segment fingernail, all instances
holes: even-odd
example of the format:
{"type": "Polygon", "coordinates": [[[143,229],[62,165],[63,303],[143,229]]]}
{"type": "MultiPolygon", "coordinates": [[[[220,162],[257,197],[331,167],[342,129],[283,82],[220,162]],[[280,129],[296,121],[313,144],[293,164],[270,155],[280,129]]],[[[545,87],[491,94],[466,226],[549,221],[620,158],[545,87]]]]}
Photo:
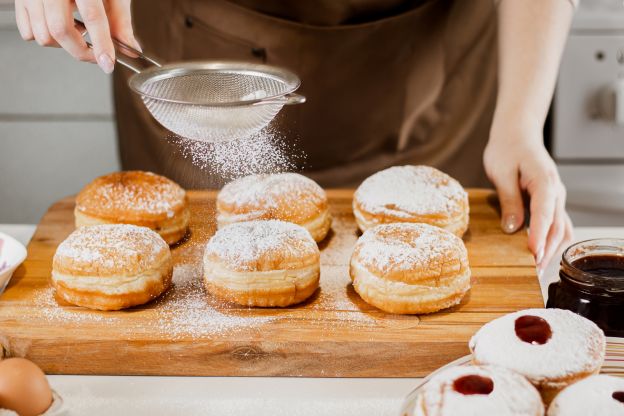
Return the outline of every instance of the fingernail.
{"type": "Polygon", "coordinates": [[[143,52],[141,45],[135,40],[133,43],[133,47],[137,50],[141,52],[143,52]]]}
{"type": "Polygon", "coordinates": [[[106,54],[101,54],[97,59],[99,67],[107,74],[109,74],[113,72],[114,68],[114,62],[111,57],[106,54]]]}
{"type": "Polygon", "coordinates": [[[515,214],[511,214],[504,217],[501,225],[504,232],[508,234],[514,233],[519,228],[518,225],[517,217],[515,214]]]}

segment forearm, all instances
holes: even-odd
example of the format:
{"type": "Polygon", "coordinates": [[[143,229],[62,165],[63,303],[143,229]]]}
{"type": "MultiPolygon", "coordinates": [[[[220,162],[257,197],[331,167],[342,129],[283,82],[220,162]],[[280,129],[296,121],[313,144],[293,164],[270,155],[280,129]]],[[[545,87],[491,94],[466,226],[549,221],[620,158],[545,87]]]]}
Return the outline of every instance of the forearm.
{"type": "Polygon", "coordinates": [[[498,6],[499,34],[499,53],[498,92],[494,123],[511,121],[532,127],[542,128],[552,97],[560,60],[567,36],[574,9],[573,1],[568,0],[501,0],[498,6]]]}

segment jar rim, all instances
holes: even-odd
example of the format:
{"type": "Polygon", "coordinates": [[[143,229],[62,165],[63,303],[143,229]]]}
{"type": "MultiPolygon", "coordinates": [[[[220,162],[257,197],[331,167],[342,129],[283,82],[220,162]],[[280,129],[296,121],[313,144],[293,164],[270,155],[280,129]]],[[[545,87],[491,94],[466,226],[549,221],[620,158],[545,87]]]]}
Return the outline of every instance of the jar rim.
{"type": "Polygon", "coordinates": [[[562,254],[561,267],[566,276],[575,283],[588,289],[593,288],[600,289],[612,293],[624,293],[624,278],[604,276],[585,271],[573,265],[574,261],[581,258],[590,256],[599,252],[624,258],[624,238],[599,238],[580,241],[573,244],[566,248],[562,254]],[[574,250],[581,250],[586,249],[579,255],[574,253],[574,250]],[[575,255],[572,260],[573,252],[575,255]]]}

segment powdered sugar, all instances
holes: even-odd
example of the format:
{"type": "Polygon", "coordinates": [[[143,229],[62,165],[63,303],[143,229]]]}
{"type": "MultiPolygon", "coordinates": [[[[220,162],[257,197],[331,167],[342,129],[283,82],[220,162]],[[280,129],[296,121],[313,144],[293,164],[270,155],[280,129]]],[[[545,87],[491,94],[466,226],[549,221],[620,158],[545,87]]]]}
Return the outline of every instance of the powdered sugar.
{"type": "Polygon", "coordinates": [[[318,255],[318,247],[307,230],[299,225],[279,220],[267,220],[265,221],[253,221],[231,224],[219,230],[210,240],[206,246],[205,254],[206,258],[211,257],[218,259],[234,270],[247,271],[263,271],[262,264],[268,264],[311,256],[318,255]]]}
{"type": "MultiPolygon", "coordinates": [[[[201,275],[201,266],[197,264],[182,264],[174,266],[173,285],[168,292],[150,304],[134,309],[153,308],[154,313],[148,327],[140,329],[172,340],[187,339],[197,339],[235,332],[252,330],[274,320],[273,316],[261,316],[251,310],[239,310],[210,296],[204,291],[201,275]]],[[[40,309],[45,320],[56,325],[66,325],[70,323],[84,325],[114,325],[118,331],[127,328],[129,337],[136,329],[127,326],[127,318],[124,312],[100,312],[72,306],[59,306],[54,298],[54,290],[49,287],[37,291],[34,297],[35,305],[40,309]]]]}
{"type": "Polygon", "coordinates": [[[544,409],[539,393],[526,379],[517,374],[502,368],[483,366],[459,366],[446,369],[435,375],[424,387],[418,402],[416,416],[420,416],[424,414],[432,416],[481,415],[514,416],[519,415],[542,415],[544,409]],[[493,390],[488,394],[471,394],[467,395],[457,392],[454,387],[455,381],[465,376],[474,376],[485,377],[493,382],[493,390]],[[421,405],[425,409],[424,413],[420,410],[421,405]]]}
{"type": "Polygon", "coordinates": [[[624,414],[624,404],[613,397],[614,392],[624,392],[624,378],[605,375],[595,375],[575,383],[561,392],[554,400],[551,404],[548,410],[548,416],[584,416],[589,415],[612,416],[620,416],[624,414]]]}
{"type": "Polygon", "coordinates": [[[575,374],[595,371],[599,369],[604,359],[606,342],[603,332],[591,321],[567,310],[555,309],[528,309],[503,316],[484,325],[472,338],[469,344],[476,362],[502,366],[523,374],[533,382],[538,383],[547,379],[568,377],[575,374]],[[515,333],[515,319],[525,315],[541,317],[547,321],[552,331],[552,337],[544,344],[534,344],[522,341],[515,333]]]}
{"type": "Polygon", "coordinates": [[[197,264],[181,264],[174,267],[173,287],[166,295],[158,299],[155,303],[156,318],[153,322],[153,328],[160,333],[166,333],[173,340],[190,337],[194,339],[243,330],[252,330],[260,327],[274,320],[274,317],[258,314],[249,309],[239,309],[214,297],[208,295],[203,286],[201,266],[197,264]]]}
{"type": "Polygon", "coordinates": [[[54,265],[64,262],[71,263],[72,267],[84,273],[94,272],[112,274],[123,271],[127,274],[139,273],[152,268],[157,260],[164,252],[169,250],[168,246],[160,236],[149,228],[126,224],[105,224],[78,228],[65,240],[58,246],[54,259],[54,265]],[[102,267],[108,269],[103,271],[102,267]]]}
{"type": "Polygon", "coordinates": [[[359,238],[354,251],[354,257],[365,267],[371,267],[385,274],[400,271],[410,271],[420,269],[426,269],[433,273],[440,273],[442,268],[445,264],[454,263],[458,265],[466,259],[467,253],[462,240],[450,232],[425,224],[395,223],[381,225],[368,230],[359,238]]]}
{"type": "Polygon", "coordinates": [[[165,214],[168,218],[172,218],[179,207],[184,204],[185,196],[185,191],[173,181],[150,172],[128,171],[115,173],[98,178],[83,190],[77,197],[77,209],[81,211],[114,212],[121,216],[126,212],[157,215],[165,214]]]}
{"type": "MultiPolygon", "coordinates": [[[[238,179],[226,185],[219,194],[219,202],[233,206],[233,210],[242,206],[252,206],[267,212],[278,207],[286,201],[295,205],[299,201],[307,201],[311,204],[320,204],[326,200],[325,192],[318,184],[302,175],[294,173],[282,173],[270,175],[253,175],[238,179]]],[[[283,208],[288,209],[287,203],[283,208]]]]}
{"type": "Polygon", "coordinates": [[[169,141],[177,145],[182,156],[191,160],[194,165],[226,181],[248,175],[257,174],[278,173],[296,169],[301,162],[305,159],[305,155],[290,145],[277,133],[272,128],[268,127],[253,135],[220,142],[209,142],[193,140],[177,137],[168,137],[169,141]]]}
{"type": "Polygon", "coordinates": [[[394,217],[409,219],[415,216],[448,213],[456,213],[468,206],[468,195],[456,180],[432,167],[424,166],[395,166],[376,173],[365,180],[357,189],[353,200],[364,210],[372,214],[390,215],[394,217]]]}

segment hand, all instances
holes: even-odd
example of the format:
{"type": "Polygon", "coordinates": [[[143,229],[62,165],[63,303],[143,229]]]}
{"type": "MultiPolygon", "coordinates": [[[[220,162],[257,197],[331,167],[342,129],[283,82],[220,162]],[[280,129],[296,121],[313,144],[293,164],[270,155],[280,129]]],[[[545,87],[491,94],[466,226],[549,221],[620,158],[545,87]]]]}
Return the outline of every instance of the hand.
{"type": "Polygon", "coordinates": [[[508,233],[512,233],[521,228],[524,222],[524,213],[523,194],[527,194],[530,199],[529,206],[530,216],[528,245],[535,257],[539,276],[562,244],[569,244],[573,236],[572,223],[565,210],[566,192],[554,162],[543,145],[542,131],[539,125],[533,126],[528,123],[522,126],[514,126],[510,123],[495,122],[490,133],[490,138],[484,153],[484,164],[487,175],[497,189],[502,211],[501,228],[508,233]]]}
{"type": "Polygon", "coordinates": [[[110,73],[114,70],[115,52],[112,40],[112,36],[140,50],[138,43],[134,37],[131,20],[130,0],[15,0],[15,8],[17,25],[23,40],[34,40],[42,46],[62,47],[75,58],[81,61],[97,63],[105,73],[110,73]],[[89,48],[81,34],[74,25],[73,18],[73,13],[77,8],[88,31],[93,45],[93,49],[89,48]]]}

